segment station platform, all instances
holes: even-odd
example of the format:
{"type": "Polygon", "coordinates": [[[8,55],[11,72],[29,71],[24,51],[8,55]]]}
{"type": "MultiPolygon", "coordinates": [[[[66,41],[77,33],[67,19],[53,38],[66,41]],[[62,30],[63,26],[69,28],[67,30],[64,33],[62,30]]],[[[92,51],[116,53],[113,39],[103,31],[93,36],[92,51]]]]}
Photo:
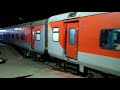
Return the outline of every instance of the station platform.
{"type": "Polygon", "coordinates": [[[60,71],[54,70],[52,67],[41,62],[37,63],[39,62],[35,62],[32,58],[26,58],[24,57],[20,54],[13,48],[8,45],[7,45],[0,43],[0,58],[7,59],[9,59],[5,62],[7,63],[1,64],[0,65],[0,78],[17,78],[21,77],[26,78],[84,78],[82,77],[68,73],[60,71]]]}

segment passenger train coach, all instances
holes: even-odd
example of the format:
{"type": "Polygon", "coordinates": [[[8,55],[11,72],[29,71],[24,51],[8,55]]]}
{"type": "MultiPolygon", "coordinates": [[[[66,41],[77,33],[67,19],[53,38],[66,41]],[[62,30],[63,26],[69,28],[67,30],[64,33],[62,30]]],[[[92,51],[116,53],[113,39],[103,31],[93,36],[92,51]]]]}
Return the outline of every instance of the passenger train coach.
{"type": "Polygon", "coordinates": [[[13,26],[5,28],[0,29],[0,40],[10,44],[13,44],[23,49],[26,56],[30,55],[30,53],[35,53],[40,56],[45,54],[43,53],[47,53],[52,57],[54,57],[62,61],[64,61],[76,64],[80,67],[78,68],[80,72],[84,73],[85,69],[85,67],[100,71],[109,74],[120,76],[120,19],[120,12],[70,12],[66,13],[52,16],[50,18],[42,20],[30,22],[13,26]]]}

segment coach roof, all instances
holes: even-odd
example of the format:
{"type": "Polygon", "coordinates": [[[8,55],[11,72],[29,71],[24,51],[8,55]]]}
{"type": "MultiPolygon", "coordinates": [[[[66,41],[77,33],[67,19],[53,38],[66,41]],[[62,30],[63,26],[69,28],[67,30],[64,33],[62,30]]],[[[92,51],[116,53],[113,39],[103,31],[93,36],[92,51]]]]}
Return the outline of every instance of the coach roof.
{"type": "Polygon", "coordinates": [[[62,20],[74,18],[87,16],[99,14],[107,13],[109,12],[67,12],[69,13],[65,13],[57,15],[51,16],[48,21],[49,22],[57,21],[62,20]],[[74,16],[69,16],[72,15],[74,16]]]}
{"type": "Polygon", "coordinates": [[[42,20],[34,21],[33,21],[25,23],[20,24],[7,27],[1,28],[3,29],[7,29],[17,27],[28,27],[32,25],[37,25],[44,24],[47,19],[42,20]]]}
{"type": "Polygon", "coordinates": [[[42,20],[34,21],[33,20],[32,25],[38,25],[45,24],[45,23],[47,19],[42,20]]]}

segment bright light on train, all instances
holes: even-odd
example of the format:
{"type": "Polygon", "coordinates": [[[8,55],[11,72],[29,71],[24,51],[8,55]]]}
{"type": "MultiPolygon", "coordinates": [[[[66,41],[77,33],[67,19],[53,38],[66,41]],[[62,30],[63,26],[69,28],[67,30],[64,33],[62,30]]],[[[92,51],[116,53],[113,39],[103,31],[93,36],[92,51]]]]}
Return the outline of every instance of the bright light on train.
{"type": "Polygon", "coordinates": [[[0,30],[0,32],[6,32],[6,30],[0,30]]]}
{"type": "Polygon", "coordinates": [[[14,28],[14,30],[24,30],[24,28],[14,28]]]}

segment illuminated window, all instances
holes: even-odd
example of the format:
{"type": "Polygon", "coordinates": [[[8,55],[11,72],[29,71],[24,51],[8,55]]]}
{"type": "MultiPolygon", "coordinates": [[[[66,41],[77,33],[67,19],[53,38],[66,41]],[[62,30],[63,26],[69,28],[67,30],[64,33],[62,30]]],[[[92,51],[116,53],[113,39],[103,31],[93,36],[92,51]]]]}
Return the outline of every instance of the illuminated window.
{"type": "Polygon", "coordinates": [[[21,40],[25,40],[25,33],[22,33],[21,36],[21,40]]]}
{"type": "Polygon", "coordinates": [[[102,30],[100,40],[100,46],[102,49],[115,50],[120,50],[120,29],[115,29],[111,30],[102,30]]]}
{"type": "Polygon", "coordinates": [[[54,28],[53,31],[53,41],[57,41],[55,42],[59,41],[59,28],[54,28]]]}
{"type": "Polygon", "coordinates": [[[70,30],[70,35],[69,42],[70,44],[74,44],[75,42],[75,30],[76,29],[72,28],[70,30]]]}
{"type": "Polygon", "coordinates": [[[38,42],[41,38],[41,32],[42,31],[38,30],[36,32],[36,39],[38,42]]]}

